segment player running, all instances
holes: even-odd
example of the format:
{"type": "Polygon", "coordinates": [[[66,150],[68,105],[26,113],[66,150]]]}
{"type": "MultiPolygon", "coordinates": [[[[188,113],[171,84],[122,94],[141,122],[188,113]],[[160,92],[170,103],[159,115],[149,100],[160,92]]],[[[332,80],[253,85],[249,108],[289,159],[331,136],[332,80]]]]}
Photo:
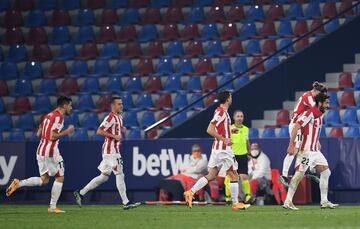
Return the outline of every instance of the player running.
{"type": "MultiPolygon", "coordinates": [[[[325,85],[316,81],[312,84],[313,88],[311,91],[309,91],[305,92],[298,100],[293,112],[292,118],[289,125],[289,134],[291,135],[293,128],[296,123],[299,116],[301,114],[305,111],[315,106],[315,104],[314,97],[320,93],[326,93],[327,89],[325,85]]],[[[292,153],[288,152],[283,162],[282,176],[279,177],[280,182],[287,187],[288,185],[288,173],[291,165],[296,154],[298,150],[296,150],[292,153]]],[[[295,141],[295,148],[298,149],[301,143],[302,139],[301,132],[299,131],[296,136],[295,141]]]]}
{"type": "Polygon", "coordinates": [[[230,185],[232,204],[232,209],[235,211],[248,208],[251,205],[246,205],[242,203],[239,203],[238,196],[239,190],[238,179],[238,175],[237,171],[238,167],[234,154],[231,148],[232,142],[230,135],[230,130],[231,120],[228,113],[228,109],[232,102],[232,98],[231,93],[227,91],[223,91],[218,94],[218,102],[220,103],[219,107],[215,111],[214,116],[207,129],[207,133],[214,137],[214,141],[210,158],[208,165],[209,171],[207,175],[199,179],[192,188],[184,193],[185,200],[188,207],[192,208],[193,195],[208,184],[208,183],[216,178],[221,168],[225,170],[230,178],[230,185]]]}
{"type": "Polygon", "coordinates": [[[331,203],[327,198],[328,194],[328,186],[329,178],[331,173],[326,159],[320,151],[319,139],[322,125],[322,116],[329,107],[329,97],[325,94],[321,93],[315,96],[315,106],[300,114],[293,128],[288,148],[288,153],[294,153],[296,149],[295,140],[299,130],[303,137],[302,143],[299,147],[299,153],[297,154],[296,169],[295,174],[291,180],[285,202],[283,206],[285,209],[298,210],[293,204],[292,200],[298,185],[308,168],[313,169],[320,173],[320,185],[319,183],[321,198],[321,208],[335,208],[340,205],[331,203]]]}
{"type": "Polygon", "coordinates": [[[128,199],[126,193],[126,187],[124,179],[123,166],[123,162],[120,153],[120,146],[122,138],[122,132],[126,131],[126,129],[123,125],[123,119],[121,115],[123,108],[122,98],[115,96],[111,98],[111,111],[105,118],[97,130],[97,134],[106,137],[102,147],[102,160],[98,168],[101,171],[100,175],[94,178],[82,189],[74,191],[74,196],[77,204],[81,207],[82,203],[83,196],[90,191],[94,189],[108,180],[111,173],[114,173],[116,180],[116,185],[123,203],[123,209],[126,210],[137,207],[141,204],[139,203],[131,203],[128,199]]]}
{"type": "Polygon", "coordinates": [[[59,197],[61,193],[64,180],[64,164],[63,159],[58,149],[59,139],[70,134],[74,131],[74,125],[69,125],[67,129],[63,131],[61,131],[64,125],[64,115],[69,115],[72,110],[72,102],[71,98],[60,96],[57,101],[57,108],[53,111],[45,116],[37,131],[38,135],[41,139],[37,151],[37,158],[40,177],[32,177],[21,181],[15,178],[7,189],[5,194],[9,197],[18,189],[22,187],[29,187],[40,186],[48,184],[51,177],[56,177],[52,187],[50,205],[48,209],[48,213],[63,213],[66,212],[56,207],[59,197]]]}

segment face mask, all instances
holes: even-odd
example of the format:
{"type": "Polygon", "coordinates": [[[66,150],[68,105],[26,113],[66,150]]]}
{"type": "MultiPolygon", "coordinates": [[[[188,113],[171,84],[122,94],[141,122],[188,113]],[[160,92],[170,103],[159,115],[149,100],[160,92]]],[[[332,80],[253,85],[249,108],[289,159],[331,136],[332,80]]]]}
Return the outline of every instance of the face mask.
{"type": "Polygon", "coordinates": [[[192,155],[194,158],[201,158],[201,152],[193,152],[192,155]]]}
{"type": "Polygon", "coordinates": [[[260,152],[259,150],[251,150],[250,154],[252,158],[257,158],[259,156],[260,152]]]}

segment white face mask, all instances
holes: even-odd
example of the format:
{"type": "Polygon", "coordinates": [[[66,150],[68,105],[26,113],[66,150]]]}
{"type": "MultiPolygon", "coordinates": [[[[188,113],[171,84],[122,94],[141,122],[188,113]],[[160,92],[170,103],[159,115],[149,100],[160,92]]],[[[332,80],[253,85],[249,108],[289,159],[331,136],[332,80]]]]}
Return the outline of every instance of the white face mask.
{"type": "Polygon", "coordinates": [[[251,150],[250,153],[251,157],[256,158],[259,156],[260,152],[259,150],[251,150]]]}

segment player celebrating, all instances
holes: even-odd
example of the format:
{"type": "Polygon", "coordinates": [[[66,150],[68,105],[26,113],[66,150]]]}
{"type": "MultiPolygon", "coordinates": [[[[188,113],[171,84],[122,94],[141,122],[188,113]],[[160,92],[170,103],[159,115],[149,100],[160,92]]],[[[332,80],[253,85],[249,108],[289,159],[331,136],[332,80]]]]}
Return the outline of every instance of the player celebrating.
{"type": "Polygon", "coordinates": [[[67,129],[61,132],[64,124],[64,115],[69,115],[72,109],[72,102],[71,98],[60,96],[57,101],[57,108],[53,111],[45,116],[44,119],[40,125],[38,131],[38,135],[41,139],[37,151],[37,158],[40,176],[41,177],[33,177],[23,180],[14,179],[6,191],[6,194],[9,198],[19,187],[29,187],[47,185],[45,184],[49,183],[50,177],[56,177],[51,191],[51,196],[50,205],[48,209],[48,213],[63,213],[65,212],[56,207],[59,197],[61,193],[64,180],[64,165],[62,156],[60,154],[58,147],[59,139],[70,134],[74,131],[74,125],[69,125],[67,129]]]}
{"type": "MultiPolygon", "coordinates": [[[[298,100],[293,112],[292,118],[289,125],[289,134],[291,135],[293,128],[296,123],[299,116],[301,114],[305,111],[315,106],[314,97],[320,93],[326,93],[327,89],[324,84],[318,83],[320,82],[315,81],[312,86],[314,88],[310,91],[305,92],[298,100]]],[[[284,157],[283,165],[282,176],[279,177],[279,180],[284,184],[282,185],[288,186],[287,177],[288,179],[288,172],[294,158],[297,152],[297,150],[296,149],[293,153],[287,152],[287,154],[285,158],[284,157]]],[[[295,148],[298,149],[300,144],[301,144],[302,139],[301,132],[299,131],[295,139],[295,148]]]]}
{"type": "Polygon", "coordinates": [[[232,98],[231,93],[227,91],[223,91],[218,94],[218,102],[220,103],[219,107],[215,111],[214,116],[207,129],[207,133],[215,138],[212,148],[211,156],[208,164],[209,170],[208,174],[198,180],[192,188],[184,193],[185,200],[188,207],[192,208],[193,195],[208,184],[208,182],[214,180],[222,167],[230,178],[231,183],[230,186],[232,202],[232,209],[235,211],[248,208],[251,205],[246,205],[238,202],[238,196],[239,190],[237,169],[238,165],[235,159],[234,154],[231,148],[232,141],[230,137],[230,130],[231,120],[228,113],[228,109],[232,102],[232,98]]]}
{"type": "Polygon", "coordinates": [[[126,193],[126,187],[124,179],[123,166],[123,162],[120,153],[120,145],[122,138],[121,132],[127,129],[123,126],[123,122],[121,114],[123,109],[122,99],[115,96],[111,98],[111,112],[105,118],[98,129],[97,134],[106,137],[102,147],[102,157],[103,159],[98,167],[101,173],[100,175],[92,179],[83,189],[74,191],[74,194],[76,202],[81,208],[82,204],[82,199],[85,194],[94,189],[100,185],[108,180],[112,171],[116,178],[116,185],[123,203],[123,209],[126,210],[137,207],[141,204],[139,203],[131,203],[128,199],[126,193]]]}
{"type": "Polygon", "coordinates": [[[292,200],[298,185],[308,168],[312,169],[315,168],[320,174],[320,184],[319,184],[321,196],[321,208],[336,208],[339,204],[334,204],[327,200],[328,192],[328,182],[331,173],[326,159],[320,151],[319,139],[322,125],[322,118],[323,114],[329,107],[329,96],[322,93],[315,96],[315,107],[310,108],[302,114],[300,114],[295,125],[294,126],[292,131],[288,149],[288,153],[294,153],[296,147],[294,142],[299,130],[303,136],[302,142],[299,148],[300,150],[297,156],[296,168],[296,172],[291,181],[285,202],[283,206],[284,208],[292,210],[299,210],[293,205],[292,200]]]}

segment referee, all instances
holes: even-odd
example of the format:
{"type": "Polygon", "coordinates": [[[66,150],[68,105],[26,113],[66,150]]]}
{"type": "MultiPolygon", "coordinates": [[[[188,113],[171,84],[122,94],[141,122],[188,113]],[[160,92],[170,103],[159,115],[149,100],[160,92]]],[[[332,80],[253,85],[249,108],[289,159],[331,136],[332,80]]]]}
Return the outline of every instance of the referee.
{"type": "Polygon", "coordinates": [[[244,120],[244,115],[242,111],[236,110],[233,115],[234,124],[231,125],[231,138],[233,143],[232,148],[236,159],[238,163],[238,169],[237,171],[242,181],[242,188],[245,195],[245,203],[250,203],[252,199],[248,174],[248,152],[250,152],[249,135],[249,128],[242,124],[244,120]]]}

